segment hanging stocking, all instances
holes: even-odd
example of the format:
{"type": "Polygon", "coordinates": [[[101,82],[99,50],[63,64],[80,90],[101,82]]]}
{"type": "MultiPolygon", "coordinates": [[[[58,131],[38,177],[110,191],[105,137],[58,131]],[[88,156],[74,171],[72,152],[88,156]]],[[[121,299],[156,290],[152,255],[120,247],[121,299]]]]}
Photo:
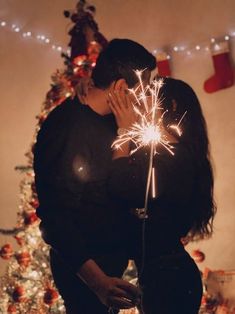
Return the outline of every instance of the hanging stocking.
{"type": "Polygon", "coordinates": [[[221,89],[227,88],[233,85],[234,83],[234,72],[230,62],[229,51],[228,41],[218,43],[214,44],[211,46],[211,50],[213,61],[215,72],[213,76],[206,80],[204,84],[204,88],[207,93],[212,93],[217,91],[221,89]]]}
{"type": "Polygon", "coordinates": [[[156,59],[157,57],[157,64],[158,76],[164,77],[168,77],[172,74],[171,73],[169,62],[169,58],[168,60],[167,55],[165,52],[160,52],[159,54],[158,52],[156,59]]]}

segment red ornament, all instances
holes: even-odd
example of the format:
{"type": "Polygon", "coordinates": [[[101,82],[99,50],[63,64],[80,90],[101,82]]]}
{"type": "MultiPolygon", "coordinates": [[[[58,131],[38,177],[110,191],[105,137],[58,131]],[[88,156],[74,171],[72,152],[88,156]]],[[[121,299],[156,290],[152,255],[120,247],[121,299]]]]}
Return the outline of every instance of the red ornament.
{"type": "Polygon", "coordinates": [[[17,262],[18,262],[20,266],[28,267],[31,261],[31,257],[29,253],[27,252],[23,252],[16,255],[17,262]]]}
{"type": "Polygon", "coordinates": [[[214,43],[211,47],[214,68],[215,70],[215,74],[211,77],[205,81],[204,86],[205,91],[208,93],[212,93],[222,89],[227,88],[233,85],[234,83],[234,71],[232,67],[229,54],[229,50],[228,41],[218,43],[214,43]]]}
{"type": "Polygon", "coordinates": [[[204,261],[205,259],[205,255],[202,251],[198,250],[194,250],[191,255],[192,255],[192,256],[196,263],[200,263],[204,261]]]}
{"type": "Polygon", "coordinates": [[[35,210],[39,205],[39,203],[38,199],[34,198],[36,199],[32,199],[32,202],[31,200],[30,204],[35,210]]]}
{"type": "Polygon", "coordinates": [[[169,59],[166,53],[164,52],[162,52],[157,54],[157,65],[158,75],[162,77],[167,77],[171,76],[171,72],[170,68],[169,59]]]}
{"type": "Polygon", "coordinates": [[[8,306],[7,312],[10,313],[17,313],[17,309],[15,305],[11,304],[8,306]]]}
{"type": "Polygon", "coordinates": [[[25,212],[24,214],[25,218],[24,219],[24,223],[27,225],[31,225],[35,222],[38,221],[38,218],[35,212],[25,212]]]}
{"type": "Polygon", "coordinates": [[[6,244],[3,246],[2,247],[0,251],[0,255],[3,259],[7,260],[11,258],[12,257],[14,253],[13,254],[13,249],[11,245],[10,244],[6,244]]]}
{"type": "Polygon", "coordinates": [[[13,294],[12,296],[14,301],[20,303],[24,302],[28,299],[25,296],[25,291],[23,287],[19,286],[18,286],[14,289],[13,294]]]}
{"type": "Polygon", "coordinates": [[[58,298],[59,296],[58,292],[55,289],[51,288],[47,288],[45,293],[44,295],[44,299],[43,299],[45,304],[50,305],[54,304],[58,298]]]}
{"type": "Polygon", "coordinates": [[[24,244],[24,240],[20,237],[18,236],[14,236],[14,237],[19,245],[22,246],[24,244]]]}
{"type": "Polygon", "coordinates": [[[85,55],[80,55],[76,57],[73,59],[73,64],[76,66],[80,67],[84,65],[84,64],[87,60],[87,56],[85,55]]]}

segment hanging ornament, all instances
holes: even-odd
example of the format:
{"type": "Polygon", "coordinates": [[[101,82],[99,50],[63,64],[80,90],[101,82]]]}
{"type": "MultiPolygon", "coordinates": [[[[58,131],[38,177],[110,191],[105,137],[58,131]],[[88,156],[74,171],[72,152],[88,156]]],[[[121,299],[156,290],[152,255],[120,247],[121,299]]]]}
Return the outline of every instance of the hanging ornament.
{"type": "Polygon", "coordinates": [[[196,263],[200,263],[204,261],[205,259],[205,254],[201,251],[198,249],[196,250],[194,250],[191,255],[193,259],[194,259],[196,263]]]}
{"type": "Polygon", "coordinates": [[[234,83],[234,71],[231,64],[229,52],[229,46],[228,41],[222,41],[224,42],[214,43],[211,46],[211,51],[215,73],[215,74],[205,81],[204,86],[205,91],[208,93],[212,93],[222,89],[227,88],[233,85],[234,83]]]}
{"type": "Polygon", "coordinates": [[[35,209],[39,206],[39,202],[38,199],[35,198],[30,201],[30,205],[35,209]]]}
{"type": "Polygon", "coordinates": [[[14,289],[13,294],[12,296],[14,301],[19,303],[23,303],[24,302],[27,300],[25,293],[25,289],[21,286],[18,286],[14,289]]]}
{"type": "Polygon", "coordinates": [[[171,71],[170,69],[169,58],[165,51],[164,53],[163,51],[156,54],[158,55],[156,57],[157,61],[157,66],[158,76],[163,77],[167,77],[171,76],[171,71]]]}
{"type": "Polygon", "coordinates": [[[25,225],[31,225],[38,221],[39,219],[36,214],[35,211],[30,211],[32,212],[25,212],[23,213],[24,217],[24,221],[25,225]]]}
{"type": "Polygon", "coordinates": [[[19,265],[21,266],[28,267],[31,261],[31,257],[29,253],[26,251],[24,252],[23,252],[16,254],[16,259],[19,265]]]}
{"type": "Polygon", "coordinates": [[[24,239],[23,241],[22,237],[18,236],[14,236],[14,238],[15,238],[18,245],[22,246],[24,243],[24,239]]]}
{"type": "Polygon", "coordinates": [[[51,305],[55,303],[59,296],[58,292],[54,289],[50,287],[46,289],[43,300],[44,300],[44,303],[48,305],[51,305]]]}
{"type": "Polygon", "coordinates": [[[14,304],[10,304],[7,309],[7,313],[17,313],[17,309],[15,305],[14,304]]]}
{"type": "Polygon", "coordinates": [[[9,260],[13,255],[14,254],[12,246],[10,244],[6,244],[3,246],[2,247],[0,251],[0,256],[5,260],[9,260]]]}

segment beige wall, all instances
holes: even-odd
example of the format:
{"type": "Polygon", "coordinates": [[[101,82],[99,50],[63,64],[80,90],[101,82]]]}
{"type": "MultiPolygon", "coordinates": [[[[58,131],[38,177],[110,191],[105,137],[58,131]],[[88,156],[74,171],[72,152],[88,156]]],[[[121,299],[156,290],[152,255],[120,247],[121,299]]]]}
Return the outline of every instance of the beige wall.
{"type": "MultiPolygon", "coordinates": [[[[50,83],[50,76],[55,69],[63,67],[63,62],[59,55],[47,47],[34,40],[23,40],[19,34],[0,28],[0,92],[1,96],[0,115],[1,119],[0,128],[0,145],[1,149],[0,162],[0,227],[11,227],[15,225],[17,212],[20,175],[14,171],[15,165],[24,164],[26,160],[24,156],[31,142],[36,122],[35,116],[39,111],[50,83]]],[[[134,39],[145,45],[150,50],[160,47],[179,45],[187,45],[194,46],[199,43],[207,42],[212,37],[220,37],[229,32],[235,32],[235,0],[229,0],[163,0],[95,0],[91,2],[97,6],[97,19],[101,30],[109,39],[115,37],[125,37],[134,39]]],[[[204,264],[212,268],[219,268],[228,269],[235,268],[235,247],[233,243],[235,231],[234,207],[235,201],[235,177],[234,166],[235,144],[235,87],[230,88],[213,94],[206,94],[203,90],[203,82],[213,74],[212,60],[209,53],[204,51],[195,52],[190,58],[183,54],[172,54],[172,68],[174,77],[183,79],[190,83],[197,93],[201,101],[208,124],[216,177],[215,186],[218,211],[215,222],[215,233],[213,239],[193,245],[205,251],[207,258],[204,264]]],[[[57,42],[66,45],[68,39],[66,31],[68,27],[68,20],[64,19],[62,13],[65,8],[74,8],[76,1],[69,0],[43,0],[39,1],[27,0],[0,0],[0,21],[5,20],[22,25],[25,31],[29,30],[53,38],[57,42]]],[[[233,60],[235,60],[235,36],[231,42],[233,60]]],[[[0,237],[0,246],[7,241],[11,241],[11,237],[0,237]]],[[[0,261],[0,270],[4,269],[4,262],[0,261]]]]}

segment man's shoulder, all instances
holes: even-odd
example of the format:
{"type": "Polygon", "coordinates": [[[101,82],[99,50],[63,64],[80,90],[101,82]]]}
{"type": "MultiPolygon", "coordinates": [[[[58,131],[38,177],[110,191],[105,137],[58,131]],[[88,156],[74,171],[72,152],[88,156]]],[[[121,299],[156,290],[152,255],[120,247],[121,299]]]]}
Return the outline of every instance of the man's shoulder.
{"type": "Polygon", "coordinates": [[[72,98],[70,97],[68,98],[66,98],[61,104],[57,106],[49,113],[48,117],[55,116],[62,116],[66,114],[74,114],[78,113],[81,107],[82,106],[77,97],[72,98]]]}
{"type": "Polygon", "coordinates": [[[48,115],[42,125],[44,127],[47,125],[57,125],[57,127],[62,124],[63,125],[64,123],[67,124],[73,120],[74,118],[79,119],[80,114],[81,116],[81,111],[82,105],[76,97],[74,98],[68,97],[70,98],[65,99],[62,103],[53,109],[48,115]]]}

